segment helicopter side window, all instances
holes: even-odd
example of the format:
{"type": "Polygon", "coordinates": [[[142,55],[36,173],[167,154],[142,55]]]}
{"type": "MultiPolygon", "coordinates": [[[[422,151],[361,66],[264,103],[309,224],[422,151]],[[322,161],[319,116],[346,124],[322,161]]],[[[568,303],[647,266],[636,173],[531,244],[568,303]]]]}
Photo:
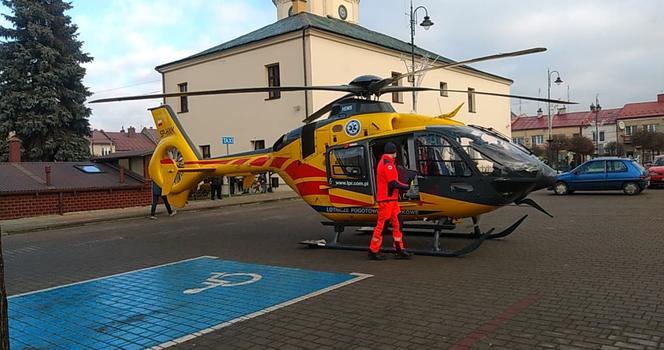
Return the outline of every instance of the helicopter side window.
{"type": "Polygon", "coordinates": [[[354,147],[335,149],[331,150],[329,154],[329,162],[331,173],[331,178],[337,180],[363,179],[367,179],[366,163],[364,147],[362,146],[356,146],[354,147]]]}
{"type": "Polygon", "coordinates": [[[472,172],[461,156],[457,153],[448,141],[440,135],[432,134],[418,136],[416,139],[417,159],[417,165],[419,174],[426,176],[447,176],[462,177],[471,176],[472,172]]]}

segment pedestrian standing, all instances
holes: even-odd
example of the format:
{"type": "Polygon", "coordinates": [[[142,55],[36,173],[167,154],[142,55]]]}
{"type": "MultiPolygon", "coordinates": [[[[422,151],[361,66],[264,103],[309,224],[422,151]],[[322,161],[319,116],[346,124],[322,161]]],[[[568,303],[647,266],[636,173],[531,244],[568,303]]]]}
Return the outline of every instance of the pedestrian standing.
{"type": "Polygon", "coordinates": [[[222,200],[222,190],[223,178],[218,176],[213,176],[211,179],[211,199],[214,200],[217,198],[222,200]]]}
{"type": "Polygon", "coordinates": [[[388,219],[392,224],[393,243],[395,250],[395,257],[399,259],[406,259],[411,257],[410,253],[406,252],[403,240],[403,235],[401,231],[399,217],[400,209],[398,201],[399,191],[407,191],[410,186],[399,181],[398,171],[395,162],[397,151],[396,145],[389,141],[385,146],[383,155],[378,164],[376,174],[377,186],[378,217],[369,248],[368,257],[373,260],[384,260],[385,258],[380,252],[382,241],[382,235],[385,223],[388,219]]]}
{"type": "Polygon", "coordinates": [[[154,181],[152,181],[152,200],[150,216],[149,218],[153,220],[157,219],[156,214],[156,209],[158,202],[161,197],[169,215],[170,216],[174,216],[177,212],[176,210],[172,210],[167,198],[167,196],[162,196],[162,191],[158,184],[154,181]]]}
{"type": "Polygon", "coordinates": [[[232,196],[236,193],[235,192],[236,181],[235,177],[231,176],[227,179],[229,179],[229,195],[232,196]]]}

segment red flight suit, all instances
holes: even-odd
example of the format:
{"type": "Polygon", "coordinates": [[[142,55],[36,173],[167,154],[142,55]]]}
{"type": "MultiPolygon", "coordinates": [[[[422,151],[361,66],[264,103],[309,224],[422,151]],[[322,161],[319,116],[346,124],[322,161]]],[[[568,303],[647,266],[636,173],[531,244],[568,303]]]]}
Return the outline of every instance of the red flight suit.
{"type": "Polygon", "coordinates": [[[389,154],[384,154],[379,161],[376,173],[377,187],[377,192],[376,197],[378,204],[378,217],[369,248],[371,253],[378,253],[382,243],[382,234],[386,220],[390,220],[392,225],[392,230],[395,248],[402,250],[404,249],[403,238],[398,218],[400,211],[398,200],[399,190],[408,190],[409,185],[399,181],[398,174],[394,158],[389,154]]]}

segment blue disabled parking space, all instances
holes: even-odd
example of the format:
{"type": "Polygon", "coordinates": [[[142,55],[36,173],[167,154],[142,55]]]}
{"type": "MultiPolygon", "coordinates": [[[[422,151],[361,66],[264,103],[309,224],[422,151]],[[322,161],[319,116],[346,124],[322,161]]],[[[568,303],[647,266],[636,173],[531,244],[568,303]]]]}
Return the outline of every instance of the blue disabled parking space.
{"type": "Polygon", "coordinates": [[[193,259],[11,297],[9,301],[10,333],[11,349],[148,349],[173,345],[231,324],[257,316],[363,279],[368,275],[321,272],[291,268],[251,264],[222,260],[211,256],[193,259]]]}

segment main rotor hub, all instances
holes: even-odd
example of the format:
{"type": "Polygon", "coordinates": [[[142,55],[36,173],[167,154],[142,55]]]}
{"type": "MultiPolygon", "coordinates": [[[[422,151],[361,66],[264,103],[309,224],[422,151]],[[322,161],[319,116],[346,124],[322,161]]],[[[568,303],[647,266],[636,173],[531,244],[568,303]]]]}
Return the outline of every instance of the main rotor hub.
{"type": "Polygon", "coordinates": [[[369,87],[372,84],[382,80],[383,79],[379,77],[374,75],[363,75],[356,78],[350,82],[351,87],[352,86],[356,86],[361,87],[365,89],[369,87]]]}

